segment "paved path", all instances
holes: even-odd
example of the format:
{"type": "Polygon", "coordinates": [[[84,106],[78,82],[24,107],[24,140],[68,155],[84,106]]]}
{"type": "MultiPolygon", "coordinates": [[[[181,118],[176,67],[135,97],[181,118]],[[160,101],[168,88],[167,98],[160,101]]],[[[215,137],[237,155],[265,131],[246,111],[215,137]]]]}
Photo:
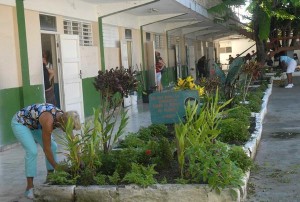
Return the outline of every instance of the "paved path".
{"type": "Polygon", "coordinates": [[[289,89],[274,87],[267,108],[268,111],[263,124],[262,138],[256,155],[255,162],[257,164],[257,168],[252,170],[248,185],[248,193],[247,202],[293,202],[300,201],[300,118],[300,77],[294,77],[295,88],[289,89]]]}

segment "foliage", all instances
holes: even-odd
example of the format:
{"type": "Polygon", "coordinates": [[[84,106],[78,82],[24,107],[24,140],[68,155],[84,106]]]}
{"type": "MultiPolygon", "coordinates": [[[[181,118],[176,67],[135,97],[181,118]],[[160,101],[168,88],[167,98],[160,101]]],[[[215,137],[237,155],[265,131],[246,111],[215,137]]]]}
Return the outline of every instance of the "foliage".
{"type": "Polygon", "coordinates": [[[242,105],[238,105],[238,106],[227,110],[227,115],[226,113],[225,118],[230,118],[237,119],[244,123],[247,127],[250,123],[250,119],[249,121],[251,115],[251,111],[249,109],[242,105]]]}
{"type": "Polygon", "coordinates": [[[155,137],[165,137],[167,135],[168,131],[168,129],[166,125],[162,124],[153,124],[148,127],[150,129],[151,133],[152,136],[155,137]]]}
{"type": "Polygon", "coordinates": [[[97,185],[103,185],[108,184],[106,182],[106,178],[107,176],[100,173],[97,174],[97,175],[93,177],[93,179],[97,185]]]}
{"type": "Polygon", "coordinates": [[[110,182],[115,185],[119,184],[121,181],[121,179],[119,173],[116,171],[115,171],[112,176],[108,176],[110,182]]]}
{"type": "Polygon", "coordinates": [[[144,141],[140,138],[139,139],[138,134],[134,133],[131,133],[127,135],[125,139],[120,142],[118,147],[121,148],[128,148],[132,147],[135,148],[142,147],[144,145],[144,141]]]}
{"type": "Polygon", "coordinates": [[[62,171],[55,171],[57,172],[49,173],[49,174],[47,178],[49,184],[58,185],[71,185],[76,184],[77,177],[72,177],[68,172],[62,171]]]}
{"type": "Polygon", "coordinates": [[[208,183],[210,187],[219,191],[220,188],[231,187],[235,187],[239,186],[243,184],[241,178],[243,174],[242,170],[235,165],[231,160],[229,156],[228,145],[218,141],[213,144],[207,145],[206,147],[200,146],[193,146],[189,148],[187,152],[189,159],[189,170],[193,182],[198,183],[203,181],[208,183]]]}
{"type": "Polygon", "coordinates": [[[101,95],[101,103],[102,103],[98,109],[94,110],[94,125],[93,132],[99,135],[100,141],[103,151],[107,152],[111,150],[113,145],[117,142],[118,138],[124,133],[124,130],[128,122],[127,112],[120,105],[122,98],[119,93],[113,95],[112,99],[109,99],[107,96],[103,97],[101,95]],[[117,117],[119,117],[121,122],[117,125],[117,117]]]}
{"type": "Polygon", "coordinates": [[[237,57],[230,65],[229,70],[226,78],[225,85],[225,97],[228,99],[234,98],[233,97],[235,93],[235,86],[242,71],[242,66],[244,63],[244,59],[240,57],[237,57]]]}
{"type": "Polygon", "coordinates": [[[116,67],[114,70],[112,67],[112,69],[104,71],[98,71],[98,75],[95,79],[94,83],[93,83],[96,89],[96,90],[109,97],[113,95],[118,92],[123,96],[127,97],[131,91],[136,91],[138,86],[138,82],[136,78],[136,72],[132,70],[130,66],[127,70],[123,67],[116,67]]]}
{"type": "Polygon", "coordinates": [[[229,156],[231,161],[235,163],[237,166],[243,170],[243,172],[246,172],[250,170],[254,164],[252,160],[245,152],[242,147],[238,146],[234,146],[230,148],[229,156]]]}
{"type": "Polygon", "coordinates": [[[138,138],[143,139],[141,140],[147,141],[151,139],[152,133],[151,135],[151,131],[148,127],[146,128],[147,127],[143,127],[139,129],[138,134],[138,138]]]}
{"type": "Polygon", "coordinates": [[[221,134],[220,134],[218,139],[223,142],[228,143],[238,143],[240,144],[245,142],[249,139],[250,135],[249,131],[248,131],[247,127],[244,123],[237,119],[235,119],[229,118],[231,119],[226,119],[222,120],[219,126],[220,131],[221,129],[221,134]]]}
{"type": "Polygon", "coordinates": [[[221,83],[219,77],[211,77],[207,78],[204,77],[200,78],[199,84],[200,86],[204,86],[205,92],[208,93],[215,93],[216,89],[220,86],[221,83]]]}
{"type": "Polygon", "coordinates": [[[62,148],[64,152],[61,153],[66,157],[66,163],[68,163],[68,161],[71,166],[70,167],[70,171],[73,176],[76,176],[79,172],[82,161],[81,160],[81,135],[79,134],[73,134],[73,123],[70,118],[69,118],[65,128],[64,129],[64,130],[66,134],[63,136],[58,136],[58,142],[62,147],[62,148]]]}
{"type": "Polygon", "coordinates": [[[135,184],[143,186],[141,187],[146,187],[155,183],[157,183],[156,182],[154,175],[158,173],[154,170],[155,164],[154,165],[150,165],[146,167],[145,166],[134,163],[132,163],[132,168],[131,172],[127,173],[123,179],[123,181],[130,183],[134,183],[135,184]]]}
{"type": "Polygon", "coordinates": [[[205,92],[204,91],[204,87],[202,87],[198,85],[195,84],[194,81],[193,77],[189,76],[186,79],[178,78],[177,84],[174,88],[174,90],[197,90],[199,95],[199,96],[203,96],[205,92]]]}
{"type": "Polygon", "coordinates": [[[255,93],[250,93],[247,97],[248,101],[249,99],[249,104],[244,106],[248,107],[252,112],[259,112],[261,110],[262,98],[262,94],[259,94],[263,92],[259,91],[255,93]]]}
{"type": "Polygon", "coordinates": [[[249,87],[253,79],[256,79],[259,74],[260,68],[257,62],[255,61],[251,61],[249,62],[244,64],[242,70],[243,74],[245,75],[244,82],[242,90],[243,98],[244,103],[247,95],[249,87]]]}
{"type": "Polygon", "coordinates": [[[217,137],[220,133],[217,127],[221,119],[221,111],[225,106],[229,104],[231,100],[228,101],[221,105],[219,104],[218,97],[218,89],[215,96],[206,95],[204,105],[200,114],[197,113],[198,105],[195,103],[186,105],[186,111],[185,122],[181,121],[179,124],[175,124],[175,130],[177,145],[177,151],[179,167],[180,172],[182,178],[184,173],[185,151],[190,145],[196,146],[197,145],[208,145],[212,143],[217,137]]]}

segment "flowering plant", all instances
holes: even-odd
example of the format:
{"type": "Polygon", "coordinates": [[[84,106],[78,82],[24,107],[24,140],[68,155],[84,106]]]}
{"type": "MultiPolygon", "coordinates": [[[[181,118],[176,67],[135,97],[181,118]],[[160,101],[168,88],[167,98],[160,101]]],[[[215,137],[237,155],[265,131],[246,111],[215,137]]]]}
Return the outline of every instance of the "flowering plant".
{"type": "Polygon", "coordinates": [[[194,78],[190,76],[189,76],[185,79],[179,78],[175,87],[174,86],[174,90],[197,90],[199,95],[200,96],[201,96],[205,94],[205,90],[204,87],[199,86],[201,85],[196,85],[194,82],[194,78]]]}

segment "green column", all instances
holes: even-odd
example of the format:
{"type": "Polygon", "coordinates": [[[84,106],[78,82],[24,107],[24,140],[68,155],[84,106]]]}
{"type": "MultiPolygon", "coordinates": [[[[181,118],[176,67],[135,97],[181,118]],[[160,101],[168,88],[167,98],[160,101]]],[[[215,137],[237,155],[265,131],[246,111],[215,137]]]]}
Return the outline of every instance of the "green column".
{"type": "Polygon", "coordinates": [[[143,30],[143,26],[140,26],[141,41],[141,45],[142,55],[142,65],[143,71],[145,69],[145,65],[144,50],[144,43],[143,30]]]}
{"type": "Polygon", "coordinates": [[[24,106],[28,104],[32,101],[30,97],[31,92],[30,91],[30,83],[29,72],[28,55],[27,46],[26,27],[25,22],[24,7],[23,0],[16,0],[16,8],[17,20],[18,28],[19,46],[21,67],[22,77],[22,85],[23,87],[20,92],[23,103],[21,102],[24,106]]]}
{"type": "Polygon", "coordinates": [[[99,35],[99,44],[100,50],[101,66],[101,70],[104,71],[105,71],[105,62],[104,49],[103,34],[103,28],[102,17],[98,17],[98,21],[99,35]]]}
{"type": "Polygon", "coordinates": [[[25,22],[24,7],[23,0],[16,0],[17,21],[18,27],[18,32],[20,51],[21,66],[22,70],[22,74],[23,86],[28,86],[30,85],[29,74],[28,55],[27,48],[27,44],[26,29],[25,22]]]}

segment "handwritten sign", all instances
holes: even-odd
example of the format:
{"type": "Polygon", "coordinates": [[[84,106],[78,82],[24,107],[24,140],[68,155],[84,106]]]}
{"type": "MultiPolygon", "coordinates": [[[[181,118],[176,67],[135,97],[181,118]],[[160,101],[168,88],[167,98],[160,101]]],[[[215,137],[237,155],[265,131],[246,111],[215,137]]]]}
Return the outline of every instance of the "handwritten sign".
{"type": "Polygon", "coordinates": [[[185,115],[185,105],[186,105],[188,101],[195,102],[199,103],[199,99],[198,92],[195,90],[185,90],[183,91],[167,91],[159,93],[153,93],[149,95],[149,105],[151,117],[151,122],[154,124],[165,123],[163,124],[178,123],[185,115]]]}

